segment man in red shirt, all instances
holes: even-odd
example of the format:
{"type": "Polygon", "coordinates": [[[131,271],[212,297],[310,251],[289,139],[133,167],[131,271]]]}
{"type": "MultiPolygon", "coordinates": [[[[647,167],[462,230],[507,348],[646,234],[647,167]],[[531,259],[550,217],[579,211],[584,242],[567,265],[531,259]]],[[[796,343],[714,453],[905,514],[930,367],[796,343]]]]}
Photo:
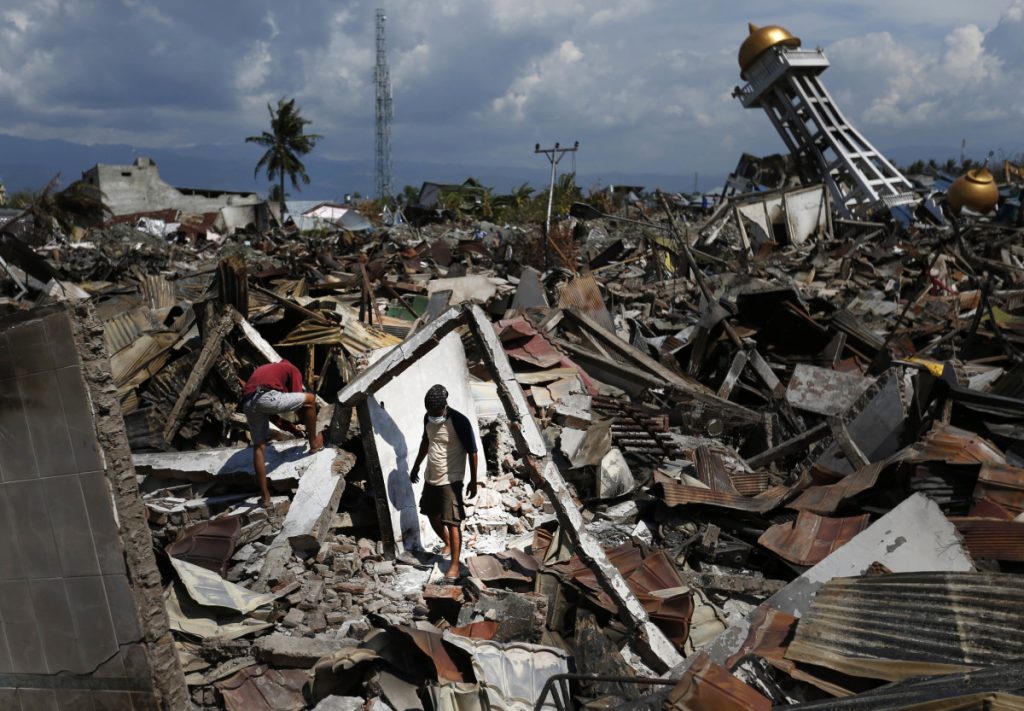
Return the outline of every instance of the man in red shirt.
{"type": "Polygon", "coordinates": [[[301,374],[293,364],[285,359],[275,363],[262,365],[253,372],[244,387],[241,405],[251,431],[253,446],[253,463],[262,495],[263,506],[269,507],[271,502],[268,487],[265,460],[265,445],[270,433],[269,428],[271,420],[294,434],[301,434],[296,428],[277,416],[283,413],[302,410],[306,436],[311,454],[323,450],[323,438],[316,430],[317,413],[314,393],[304,392],[301,374]]]}

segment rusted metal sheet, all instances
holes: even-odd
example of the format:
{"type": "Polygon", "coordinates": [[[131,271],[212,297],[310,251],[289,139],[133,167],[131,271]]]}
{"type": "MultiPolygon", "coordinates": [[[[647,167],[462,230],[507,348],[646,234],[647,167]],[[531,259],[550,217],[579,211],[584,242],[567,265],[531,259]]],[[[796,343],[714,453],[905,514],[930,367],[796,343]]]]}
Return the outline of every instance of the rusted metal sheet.
{"type": "Polygon", "coordinates": [[[271,669],[264,665],[256,665],[243,669],[215,685],[223,696],[225,707],[228,711],[300,711],[307,707],[302,691],[309,678],[309,674],[306,670],[296,669],[283,670],[271,669]]]}
{"type": "MultiPolygon", "coordinates": [[[[942,423],[936,423],[932,430],[919,442],[903,449],[884,460],[867,465],[846,476],[836,484],[810,487],[787,506],[791,508],[822,514],[832,513],[846,500],[875,486],[889,466],[903,463],[944,462],[948,464],[982,464],[981,475],[987,471],[1007,473],[1005,458],[994,445],[973,433],[942,423]]],[[[1021,473],[1020,486],[1024,495],[1024,470],[1016,470],[1021,473]]],[[[997,497],[989,496],[1002,505],[1007,505],[997,497]]],[[[979,475],[979,487],[983,480],[979,475]]]]}
{"type": "Polygon", "coordinates": [[[991,463],[982,464],[979,474],[976,495],[981,495],[1015,515],[1021,514],[1024,510],[1024,468],[1013,467],[1007,464],[991,463]]]}
{"type": "Polygon", "coordinates": [[[430,661],[436,670],[439,679],[454,682],[460,682],[467,681],[462,671],[449,654],[443,643],[441,634],[436,631],[432,632],[407,626],[396,626],[391,628],[408,637],[415,645],[430,661]]]}
{"type": "Polygon", "coordinates": [[[769,711],[772,703],[765,697],[746,684],[735,677],[725,668],[710,661],[705,653],[700,652],[687,671],[669,693],[665,701],[664,708],[676,711],[693,711],[705,709],[719,711],[769,711]]]}
{"type": "Polygon", "coordinates": [[[181,531],[176,541],[167,546],[165,550],[171,556],[194,564],[225,576],[228,562],[234,551],[241,524],[238,516],[230,516],[215,520],[202,522],[181,531]]]}
{"type": "Polygon", "coordinates": [[[750,497],[675,483],[663,482],[656,485],[660,491],[665,502],[668,506],[703,505],[759,513],[767,512],[779,506],[794,490],[790,487],[780,485],[772,487],[756,496],[750,497]]]}
{"type": "Polygon", "coordinates": [[[927,572],[833,579],[820,588],[806,613],[801,619],[785,658],[826,667],[848,675],[895,681],[918,676],[944,674],[1012,662],[1024,657],[1024,636],[1018,632],[1024,628],[1024,590],[1017,575],[971,572],[927,572]]]}
{"type": "Polygon", "coordinates": [[[608,332],[614,334],[615,330],[611,316],[605,304],[598,285],[592,273],[588,273],[579,275],[559,289],[559,307],[565,309],[572,309],[584,314],[592,319],[608,332]]]}
{"type": "Polygon", "coordinates": [[[730,477],[735,488],[738,493],[743,496],[753,497],[767,490],[770,486],[770,479],[767,472],[732,472],[730,477]]]}
{"type": "Polygon", "coordinates": [[[741,494],[736,488],[722,457],[707,446],[701,445],[694,450],[694,462],[697,473],[701,481],[714,491],[739,495],[741,494]]]}
{"type": "Polygon", "coordinates": [[[496,634],[499,624],[496,620],[485,620],[478,622],[474,622],[467,625],[457,627],[453,627],[449,629],[452,633],[475,639],[487,640],[491,640],[496,634]]]}
{"type": "Polygon", "coordinates": [[[970,517],[950,517],[950,520],[964,538],[968,550],[974,558],[991,558],[1006,561],[1024,562],[1024,521],[970,517]]]}
{"type": "Polygon", "coordinates": [[[742,646],[742,651],[735,654],[726,661],[724,667],[731,669],[750,654],[756,655],[795,680],[806,682],[836,697],[849,696],[854,691],[838,683],[843,680],[841,675],[830,672],[827,680],[815,675],[791,660],[785,659],[785,653],[799,618],[780,611],[767,605],[762,605],[753,612],[748,635],[742,646]]]}
{"type": "Polygon", "coordinates": [[[943,461],[950,464],[973,464],[1006,465],[1005,456],[992,443],[972,432],[941,423],[936,423],[932,430],[923,438],[922,442],[911,447],[913,454],[906,459],[913,461],[943,461]]]}
{"type": "Polygon", "coordinates": [[[177,298],[173,284],[162,277],[153,275],[140,277],[140,287],[148,306],[155,311],[172,308],[177,302],[177,298]]]}
{"type": "Polygon", "coordinates": [[[758,538],[758,543],[788,561],[797,565],[809,566],[818,563],[867,527],[869,522],[869,514],[845,518],[828,518],[806,511],[800,511],[796,520],[770,527],[758,538]]]}

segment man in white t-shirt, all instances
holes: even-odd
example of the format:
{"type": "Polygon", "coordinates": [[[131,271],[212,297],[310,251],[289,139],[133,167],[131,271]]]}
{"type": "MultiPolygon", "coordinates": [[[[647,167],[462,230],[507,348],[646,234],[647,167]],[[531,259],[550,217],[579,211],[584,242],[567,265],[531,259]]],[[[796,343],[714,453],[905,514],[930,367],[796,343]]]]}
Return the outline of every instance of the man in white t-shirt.
{"type": "Polygon", "coordinates": [[[466,496],[471,499],[476,493],[478,459],[476,441],[471,424],[466,416],[447,405],[448,391],[440,384],[431,387],[425,397],[424,432],[415,462],[410,472],[410,480],[415,484],[419,479],[419,469],[424,459],[427,460],[424,488],[419,511],[428,518],[433,529],[445,544],[442,554],[451,554],[451,563],[445,576],[451,579],[458,578],[460,570],[461,522],[465,516],[462,491],[467,459],[469,463],[470,478],[466,488],[466,496]]]}

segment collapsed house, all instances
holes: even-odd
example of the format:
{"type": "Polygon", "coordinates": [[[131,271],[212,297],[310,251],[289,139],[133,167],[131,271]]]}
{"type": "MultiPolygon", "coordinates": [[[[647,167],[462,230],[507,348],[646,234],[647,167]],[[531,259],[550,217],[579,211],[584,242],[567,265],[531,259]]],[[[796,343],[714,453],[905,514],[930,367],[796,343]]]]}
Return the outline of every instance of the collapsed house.
{"type": "MultiPolygon", "coordinates": [[[[788,160],[742,158],[734,186],[707,216],[681,197],[631,190],[621,206],[604,196],[575,205],[548,236],[536,224],[500,224],[468,217],[425,225],[345,222],[346,206],[293,205],[316,228],[250,227],[245,235],[179,244],[126,224],[89,229],[78,239],[31,247],[2,225],[0,332],[0,697],[4,708],[448,709],[1018,708],[1024,695],[1021,574],[1024,552],[1024,252],[1020,229],[990,218],[994,181],[976,172],[949,189],[945,223],[875,210],[902,182],[857,193],[847,165],[813,169],[798,145],[788,160]],[[436,382],[447,386],[450,405],[469,415],[482,459],[480,490],[466,504],[460,577],[445,579],[436,536],[417,506],[423,485],[408,477],[423,428],[423,393],[436,382]],[[272,506],[260,507],[245,419],[236,408],[252,369],[285,358],[296,364],[320,404],[318,424],[330,445],[316,454],[282,432],[265,453],[272,506]]],[[[820,91],[823,54],[799,55],[788,32],[755,30],[744,73],[776,101],[801,102],[785,85],[820,91]]]]}

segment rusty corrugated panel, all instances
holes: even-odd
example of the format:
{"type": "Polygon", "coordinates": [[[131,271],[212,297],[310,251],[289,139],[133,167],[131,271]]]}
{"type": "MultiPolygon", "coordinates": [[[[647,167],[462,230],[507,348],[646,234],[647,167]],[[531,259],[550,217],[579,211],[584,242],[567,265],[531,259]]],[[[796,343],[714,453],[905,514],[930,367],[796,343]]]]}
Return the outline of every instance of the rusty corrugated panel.
{"type": "Polygon", "coordinates": [[[487,640],[491,640],[496,633],[499,625],[498,621],[490,620],[475,622],[462,626],[449,628],[452,633],[475,639],[487,640]]]}
{"type": "Polygon", "coordinates": [[[755,496],[767,490],[770,486],[770,479],[767,472],[732,472],[730,477],[737,492],[741,495],[750,497],[755,496]]]}
{"type": "Polygon", "coordinates": [[[797,565],[810,566],[819,562],[866,528],[869,522],[869,514],[845,518],[828,518],[806,511],[800,511],[796,520],[772,526],[759,537],[758,543],[788,561],[797,565]]]}
{"type": "Polygon", "coordinates": [[[980,468],[977,489],[979,494],[1017,516],[1024,511],[1024,468],[1013,467],[1007,464],[985,464],[980,468]]]}
{"type": "Polygon", "coordinates": [[[214,520],[202,522],[181,531],[176,541],[167,546],[165,550],[169,555],[218,573],[223,577],[227,574],[227,564],[233,554],[241,526],[239,516],[230,516],[214,520]]]}
{"type": "Polygon", "coordinates": [[[941,423],[937,423],[921,442],[909,448],[911,453],[903,459],[910,461],[943,461],[950,464],[1006,464],[1005,456],[990,442],[972,432],[941,423]]]}
{"type": "Polygon", "coordinates": [[[271,669],[265,665],[253,665],[239,671],[215,685],[222,694],[227,711],[300,711],[307,707],[302,691],[309,678],[309,672],[301,669],[291,669],[285,670],[271,669]]]}
{"type": "MultiPolygon", "coordinates": [[[[747,638],[738,651],[725,661],[725,668],[733,668],[744,658],[752,654],[762,658],[774,667],[796,680],[806,682],[834,696],[848,696],[855,691],[841,685],[842,676],[829,671],[828,679],[820,678],[794,662],[785,658],[785,652],[799,619],[764,604],[756,608],[750,621],[750,626],[747,638]]],[[[850,684],[859,688],[860,684],[850,684]]]]}
{"type": "Polygon", "coordinates": [[[176,304],[177,300],[173,284],[159,275],[143,276],[140,280],[140,288],[149,308],[155,311],[170,308],[176,304]]]}
{"type": "Polygon", "coordinates": [[[700,651],[696,658],[666,697],[664,708],[679,711],[770,711],[771,701],[734,676],[725,668],[712,662],[706,653],[700,651]]]}
{"type": "Polygon", "coordinates": [[[888,711],[894,709],[918,711],[1024,711],[1024,662],[1008,665],[890,684],[843,699],[804,702],[775,708],[814,711],[888,711]]]}
{"type": "Polygon", "coordinates": [[[439,631],[427,631],[408,626],[394,626],[392,629],[408,637],[424,655],[428,657],[435,668],[439,679],[454,682],[462,682],[466,680],[461,670],[449,654],[443,643],[442,636],[439,631]]]}
{"type": "Polygon", "coordinates": [[[605,304],[598,284],[592,273],[588,273],[579,275],[559,289],[559,308],[570,309],[583,313],[596,321],[599,325],[610,333],[615,334],[614,324],[605,304]]]}
{"type": "Polygon", "coordinates": [[[715,491],[676,483],[662,482],[654,487],[660,489],[664,502],[670,506],[697,505],[705,505],[750,512],[763,513],[778,507],[792,491],[792,487],[782,486],[775,486],[753,497],[747,497],[736,494],[715,491]]]}
{"type": "Polygon", "coordinates": [[[976,558],[990,558],[1006,561],[1024,562],[1024,521],[970,517],[950,517],[950,520],[964,538],[967,547],[971,555],[976,558]]]}
{"type": "Polygon", "coordinates": [[[807,613],[801,619],[785,658],[826,667],[848,675],[895,681],[920,676],[943,674],[1009,663],[1024,657],[1024,588],[1018,575],[971,572],[924,572],[850,578],[836,578],[826,583],[816,594],[807,613]]]}
{"type": "Polygon", "coordinates": [[[700,445],[694,451],[694,462],[697,473],[701,481],[714,491],[740,495],[733,482],[723,459],[720,455],[705,445],[700,445]]]}

